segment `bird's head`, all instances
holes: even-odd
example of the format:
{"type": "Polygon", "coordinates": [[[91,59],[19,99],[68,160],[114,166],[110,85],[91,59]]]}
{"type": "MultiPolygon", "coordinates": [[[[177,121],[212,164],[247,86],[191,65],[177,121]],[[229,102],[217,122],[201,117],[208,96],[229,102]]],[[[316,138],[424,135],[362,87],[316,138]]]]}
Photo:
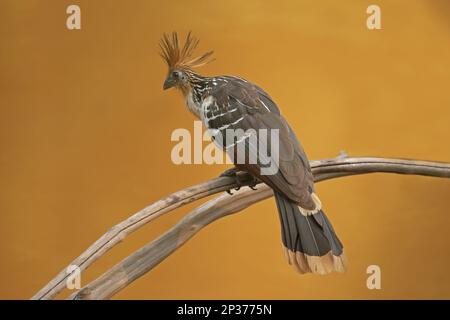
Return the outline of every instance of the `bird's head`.
{"type": "Polygon", "coordinates": [[[199,42],[196,38],[192,37],[189,31],[183,46],[180,45],[177,33],[173,31],[172,35],[164,34],[160,42],[160,54],[163,59],[168,65],[168,73],[163,86],[164,90],[174,87],[178,88],[182,90],[189,87],[193,73],[192,69],[206,64],[212,61],[211,56],[214,52],[210,51],[192,59],[192,54],[199,42]]]}
{"type": "Polygon", "coordinates": [[[174,87],[176,87],[180,88],[189,86],[189,74],[187,70],[184,70],[180,68],[181,69],[175,69],[169,70],[169,72],[164,82],[163,87],[164,90],[174,87]]]}

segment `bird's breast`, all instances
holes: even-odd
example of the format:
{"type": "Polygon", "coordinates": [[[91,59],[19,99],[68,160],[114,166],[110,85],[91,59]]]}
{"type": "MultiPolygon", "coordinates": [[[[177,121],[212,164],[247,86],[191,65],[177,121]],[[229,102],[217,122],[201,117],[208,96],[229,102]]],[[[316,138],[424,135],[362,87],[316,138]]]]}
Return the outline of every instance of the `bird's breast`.
{"type": "Polygon", "coordinates": [[[195,116],[200,119],[201,119],[201,104],[200,102],[196,102],[194,99],[192,90],[188,92],[188,93],[186,96],[186,105],[188,110],[195,116]]]}

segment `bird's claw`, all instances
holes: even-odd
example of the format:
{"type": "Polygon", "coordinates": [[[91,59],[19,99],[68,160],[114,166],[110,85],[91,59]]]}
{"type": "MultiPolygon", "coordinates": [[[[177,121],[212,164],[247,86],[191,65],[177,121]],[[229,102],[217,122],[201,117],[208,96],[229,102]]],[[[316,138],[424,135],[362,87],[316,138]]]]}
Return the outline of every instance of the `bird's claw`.
{"type": "MultiPolygon", "coordinates": [[[[229,169],[224,172],[219,176],[222,177],[229,177],[234,178],[235,182],[237,186],[233,189],[236,191],[240,190],[243,185],[242,182],[242,171],[240,171],[235,167],[230,169],[229,169]]],[[[253,179],[252,183],[248,185],[249,188],[253,190],[257,190],[256,186],[259,181],[254,176],[253,179]]],[[[230,195],[233,195],[232,189],[229,189],[225,191],[230,195]]]]}
{"type": "Polygon", "coordinates": [[[252,183],[249,184],[248,187],[253,190],[257,190],[256,186],[258,183],[259,182],[257,178],[253,177],[252,183]]]}
{"type": "MultiPolygon", "coordinates": [[[[227,170],[220,175],[220,177],[229,177],[234,179],[236,184],[238,185],[233,189],[237,191],[240,190],[242,182],[238,173],[240,171],[235,167],[232,168],[227,170]]],[[[230,189],[228,190],[225,191],[230,195],[233,195],[232,189],[230,189]]]]}

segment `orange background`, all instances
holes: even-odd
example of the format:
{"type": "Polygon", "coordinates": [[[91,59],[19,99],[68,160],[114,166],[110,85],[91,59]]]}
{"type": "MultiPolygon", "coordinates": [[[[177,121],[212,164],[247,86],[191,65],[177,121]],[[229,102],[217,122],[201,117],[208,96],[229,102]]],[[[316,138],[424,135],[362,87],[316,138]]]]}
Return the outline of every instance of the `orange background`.
{"type": "MultiPolygon", "coordinates": [[[[235,74],[256,82],[272,95],[298,134],[311,159],[334,157],[343,149],[353,156],[398,157],[450,161],[450,58],[450,5],[448,1],[249,1],[86,1],[2,0],[0,14],[0,298],[28,298],[113,225],[152,202],[172,192],[219,175],[227,166],[177,166],[170,163],[171,133],[176,128],[192,128],[194,119],[186,110],[179,94],[161,91],[167,68],[157,54],[157,44],[162,32],[176,30],[183,34],[190,30],[201,39],[200,50],[214,49],[217,61],[199,70],[206,75],[235,74]],[[374,2],[382,8],[382,31],[369,31],[366,27],[366,7],[374,2]],[[81,6],[82,30],[67,31],[65,10],[70,3],[81,6]]],[[[317,185],[324,206],[346,248],[350,269],[345,275],[299,276],[285,261],[280,248],[280,228],[273,199],[212,224],[149,273],[118,294],[115,298],[274,298],[278,299],[355,298],[450,298],[450,233],[450,181],[426,177],[379,174],[338,179],[317,185]],[[366,289],[366,267],[374,263],[382,267],[382,290],[366,289]]],[[[91,280],[174,224],[195,205],[191,205],[152,223],[125,240],[83,274],[82,285],[91,280]]]]}

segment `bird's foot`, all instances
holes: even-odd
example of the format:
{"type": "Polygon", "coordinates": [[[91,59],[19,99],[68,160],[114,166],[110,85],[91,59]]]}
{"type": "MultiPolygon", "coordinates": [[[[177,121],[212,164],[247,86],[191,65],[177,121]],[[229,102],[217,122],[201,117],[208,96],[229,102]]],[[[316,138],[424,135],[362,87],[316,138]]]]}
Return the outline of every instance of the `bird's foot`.
{"type": "MultiPolygon", "coordinates": [[[[220,175],[220,177],[228,177],[233,178],[235,179],[235,183],[237,186],[233,189],[237,191],[243,186],[247,185],[247,181],[249,174],[243,171],[242,171],[235,167],[234,167],[227,170],[220,175]]],[[[255,186],[259,183],[259,180],[252,176],[251,175],[252,180],[250,184],[248,184],[249,188],[253,189],[251,190],[256,190],[255,186]]],[[[229,190],[225,190],[228,194],[233,195],[230,188],[229,190]]]]}
{"type": "MultiPolygon", "coordinates": [[[[239,191],[242,185],[242,181],[240,178],[240,174],[242,171],[235,167],[232,168],[228,169],[221,174],[220,177],[229,177],[234,179],[236,184],[237,184],[237,187],[234,188],[234,190],[239,191]]],[[[230,188],[229,190],[225,190],[228,194],[233,195],[233,194],[230,188]]]]}
{"type": "Polygon", "coordinates": [[[251,178],[253,178],[252,183],[248,185],[249,188],[253,190],[257,190],[256,185],[260,182],[257,178],[253,177],[251,178]]]}

